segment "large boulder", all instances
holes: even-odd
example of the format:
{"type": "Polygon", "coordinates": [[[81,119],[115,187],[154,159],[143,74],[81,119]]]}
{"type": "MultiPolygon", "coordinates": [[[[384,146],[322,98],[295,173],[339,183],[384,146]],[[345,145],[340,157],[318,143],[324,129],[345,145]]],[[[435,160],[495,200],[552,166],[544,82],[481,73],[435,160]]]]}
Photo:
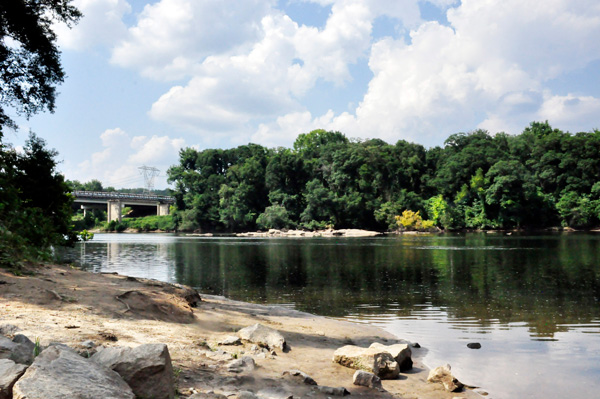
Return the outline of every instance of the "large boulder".
{"type": "Polygon", "coordinates": [[[430,371],[427,381],[433,383],[442,383],[445,389],[450,392],[456,392],[461,391],[464,386],[461,382],[456,379],[451,373],[451,367],[448,363],[446,365],[438,367],[430,371]]]}
{"type": "Polygon", "coordinates": [[[370,345],[370,348],[373,348],[385,350],[392,355],[392,356],[398,364],[402,373],[411,369],[413,365],[412,356],[412,352],[408,344],[396,344],[387,346],[376,342],[370,345]]]}
{"type": "Polygon", "coordinates": [[[242,329],[238,331],[238,334],[241,339],[272,349],[277,348],[284,350],[286,346],[285,338],[276,330],[258,323],[242,329]]]}
{"type": "Polygon", "coordinates": [[[25,373],[15,384],[13,388],[13,399],[62,399],[66,398],[89,399],[134,399],[135,397],[131,389],[117,373],[90,360],[79,356],[74,350],[62,345],[46,348],[35,360],[25,373]]]}
{"type": "Polygon", "coordinates": [[[17,380],[26,372],[27,366],[21,364],[17,364],[13,361],[8,359],[0,359],[0,399],[11,399],[13,387],[17,380]]]}
{"type": "Polygon", "coordinates": [[[374,348],[364,348],[352,345],[348,345],[339,348],[334,352],[333,361],[347,367],[359,370],[370,372],[382,379],[394,379],[398,377],[400,372],[399,366],[390,353],[385,350],[374,348]]]}
{"type": "Polygon", "coordinates": [[[159,399],[173,399],[175,391],[173,371],[171,360],[167,345],[163,344],[145,344],[134,348],[119,347],[101,348],[92,356],[91,360],[117,372],[128,384],[137,397],[159,399]]]}
{"type": "Polygon", "coordinates": [[[33,362],[34,356],[33,352],[35,344],[25,336],[21,334],[16,334],[12,340],[3,336],[0,336],[0,359],[8,359],[12,360],[16,363],[29,365],[33,362]]]}

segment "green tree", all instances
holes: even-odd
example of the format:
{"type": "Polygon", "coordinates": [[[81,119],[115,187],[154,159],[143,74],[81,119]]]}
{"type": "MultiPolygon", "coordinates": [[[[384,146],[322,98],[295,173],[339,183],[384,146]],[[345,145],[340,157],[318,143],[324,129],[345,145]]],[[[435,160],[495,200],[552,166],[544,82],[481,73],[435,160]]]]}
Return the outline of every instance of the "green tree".
{"type": "Polygon", "coordinates": [[[53,23],[60,22],[70,25],[78,21],[81,16],[80,12],[70,4],[71,0],[11,0],[0,2],[0,139],[3,126],[16,127],[15,123],[10,119],[5,110],[6,105],[13,108],[20,114],[28,116],[46,109],[53,112],[56,98],[56,85],[63,82],[64,76],[60,61],[60,55],[56,43],[56,36],[52,29],[53,23]]]}

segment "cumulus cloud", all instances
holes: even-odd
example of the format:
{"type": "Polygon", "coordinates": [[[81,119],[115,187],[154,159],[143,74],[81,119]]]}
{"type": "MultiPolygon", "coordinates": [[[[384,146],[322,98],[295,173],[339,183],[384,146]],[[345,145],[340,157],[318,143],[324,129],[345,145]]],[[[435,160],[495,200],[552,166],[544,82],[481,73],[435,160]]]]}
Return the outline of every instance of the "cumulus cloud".
{"type": "MultiPolygon", "coordinates": [[[[410,33],[410,40],[386,38],[373,44],[370,51],[369,66],[374,75],[363,98],[354,115],[342,114],[332,118],[329,125],[335,128],[348,128],[363,138],[373,134],[388,140],[407,139],[427,144],[440,144],[447,135],[480,127],[517,133],[531,121],[547,119],[558,127],[575,130],[589,130],[598,106],[598,98],[571,94],[560,96],[552,94],[547,87],[549,81],[564,73],[582,68],[600,57],[600,6],[596,1],[586,0],[575,1],[553,0],[546,2],[516,0],[498,1],[484,1],[464,0],[461,4],[447,10],[449,27],[435,22],[424,22],[410,33]]],[[[275,135],[279,125],[270,124],[271,135],[275,135]]]]}
{"type": "Polygon", "coordinates": [[[177,163],[179,150],[185,146],[185,141],[180,138],[171,138],[167,136],[131,136],[120,128],[105,130],[100,136],[102,149],[92,154],[89,159],[79,164],[72,170],[66,170],[67,175],[74,180],[87,181],[94,179],[100,180],[105,186],[124,187],[142,187],[144,182],[138,167],[145,165],[157,167],[161,171],[161,175],[155,183],[156,188],[166,188],[166,171],[169,166],[177,163]]]}
{"type": "Polygon", "coordinates": [[[58,37],[58,42],[61,47],[67,49],[81,50],[99,45],[112,46],[125,35],[127,29],[123,21],[123,16],[131,12],[131,5],[125,0],[74,0],[72,4],[83,13],[83,17],[77,25],[70,29],[63,24],[56,25],[54,29],[58,37]]]}
{"type": "Polygon", "coordinates": [[[111,61],[118,65],[138,69],[146,76],[162,80],[172,80],[190,76],[194,73],[195,67],[209,55],[232,51],[239,47],[257,40],[261,33],[259,27],[261,19],[270,11],[275,0],[248,0],[229,4],[218,1],[174,0],[162,0],[156,3],[146,5],[138,19],[137,24],[129,29],[125,38],[115,47],[111,61]]]}
{"type": "MultiPolygon", "coordinates": [[[[462,0],[431,0],[427,1],[446,12],[447,23],[421,20],[419,0],[305,0],[332,8],[325,25],[320,27],[299,24],[286,15],[275,0],[249,0],[232,7],[217,1],[161,0],[144,7],[136,23],[113,49],[112,62],[121,66],[136,69],[145,76],[160,80],[186,80],[174,86],[155,101],[148,113],[152,118],[209,137],[228,137],[230,142],[251,139],[269,145],[288,145],[298,133],[318,128],[338,130],[355,137],[379,137],[391,142],[406,139],[429,145],[440,144],[449,134],[481,127],[494,131],[518,132],[532,120],[546,119],[562,128],[582,130],[593,120],[599,100],[588,93],[552,93],[548,87],[551,80],[584,67],[600,57],[600,4],[595,0],[462,0]],[[354,82],[350,66],[366,60],[373,76],[355,112],[336,113],[326,109],[312,113],[308,111],[310,89],[327,82],[336,90],[354,82]],[[409,34],[373,41],[373,24],[382,16],[395,21],[409,34]]],[[[125,0],[87,0],[107,4],[120,4],[125,0]]]]}

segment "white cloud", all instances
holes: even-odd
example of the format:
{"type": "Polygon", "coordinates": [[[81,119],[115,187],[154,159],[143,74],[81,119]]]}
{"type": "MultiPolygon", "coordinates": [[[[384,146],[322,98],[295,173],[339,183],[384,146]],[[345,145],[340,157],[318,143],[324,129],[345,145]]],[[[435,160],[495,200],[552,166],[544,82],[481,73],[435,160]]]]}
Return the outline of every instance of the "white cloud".
{"type": "Polygon", "coordinates": [[[111,46],[124,36],[127,29],[122,20],[123,16],[131,12],[131,8],[129,4],[126,0],[74,0],[73,5],[79,9],[83,14],[83,18],[71,30],[63,24],[56,25],[54,28],[58,38],[58,43],[62,48],[80,50],[93,47],[99,45],[111,46]]]}
{"type": "Polygon", "coordinates": [[[105,186],[124,187],[142,187],[144,182],[138,168],[143,165],[157,167],[162,174],[155,183],[156,188],[166,188],[166,171],[169,166],[177,163],[179,150],[185,146],[185,141],[180,138],[171,138],[167,136],[140,136],[130,137],[126,132],[119,128],[106,130],[99,136],[103,147],[100,151],[93,153],[89,159],[79,164],[72,170],[65,170],[67,177],[73,180],[88,181],[92,179],[99,179],[105,186]]]}
{"type": "Polygon", "coordinates": [[[236,2],[231,4],[217,1],[177,0],[162,0],[157,3],[146,5],[139,18],[137,25],[130,28],[124,40],[115,47],[112,57],[112,62],[118,65],[138,69],[146,76],[162,80],[178,79],[192,75],[195,69],[207,55],[232,51],[238,47],[256,41],[260,35],[260,20],[266,15],[274,1],[268,0],[251,0],[236,2]]]}
{"type": "MultiPolygon", "coordinates": [[[[391,142],[401,138],[428,144],[440,144],[449,134],[481,127],[518,133],[532,120],[549,120],[573,130],[588,130],[598,111],[598,99],[591,96],[554,96],[546,87],[550,80],[566,72],[576,70],[600,58],[600,4],[595,1],[552,0],[547,2],[515,0],[496,1],[464,0],[461,4],[448,10],[449,27],[435,22],[424,23],[410,33],[411,43],[387,38],[372,45],[369,64],[374,76],[363,99],[353,115],[344,114],[332,117],[329,126],[343,131],[344,127],[356,135],[367,137],[374,134],[391,142]]],[[[272,133],[278,128],[271,125],[272,133]]]]}

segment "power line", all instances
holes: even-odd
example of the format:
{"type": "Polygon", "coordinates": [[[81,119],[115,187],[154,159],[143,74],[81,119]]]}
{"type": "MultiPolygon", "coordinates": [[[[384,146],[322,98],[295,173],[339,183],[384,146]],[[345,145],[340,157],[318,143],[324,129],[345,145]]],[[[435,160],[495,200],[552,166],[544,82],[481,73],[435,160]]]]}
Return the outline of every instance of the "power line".
{"type": "Polygon", "coordinates": [[[144,178],[145,183],[145,187],[148,193],[149,193],[154,190],[154,178],[160,174],[160,172],[158,168],[146,166],[145,165],[137,168],[141,171],[140,172],[144,178]]]}

